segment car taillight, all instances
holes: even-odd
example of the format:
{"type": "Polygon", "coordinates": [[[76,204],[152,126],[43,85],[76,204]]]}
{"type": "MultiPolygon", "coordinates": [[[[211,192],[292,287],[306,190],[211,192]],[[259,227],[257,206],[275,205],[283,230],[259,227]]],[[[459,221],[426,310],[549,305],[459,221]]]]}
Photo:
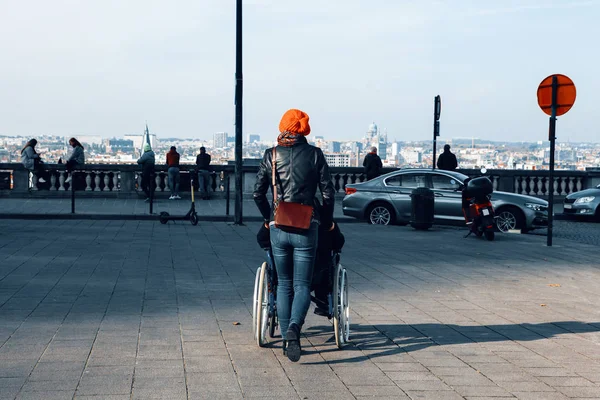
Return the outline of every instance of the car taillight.
{"type": "Polygon", "coordinates": [[[346,195],[348,195],[353,194],[357,192],[357,189],[355,188],[346,187],[345,190],[346,195]]]}

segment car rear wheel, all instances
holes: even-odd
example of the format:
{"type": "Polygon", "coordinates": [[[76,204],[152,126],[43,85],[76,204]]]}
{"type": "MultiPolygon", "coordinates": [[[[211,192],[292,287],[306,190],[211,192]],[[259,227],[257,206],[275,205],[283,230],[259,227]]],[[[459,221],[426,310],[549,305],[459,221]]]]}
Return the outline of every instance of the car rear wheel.
{"type": "Polygon", "coordinates": [[[496,216],[496,226],[499,231],[505,233],[514,230],[523,229],[523,218],[520,211],[512,206],[508,208],[504,208],[499,211],[496,216]]]}
{"type": "Polygon", "coordinates": [[[372,224],[389,225],[393,223],[394,216],[394,212],[390,206],[382,203],[378,203],[371,206],[367,214],[368,223],[372,224]]]}

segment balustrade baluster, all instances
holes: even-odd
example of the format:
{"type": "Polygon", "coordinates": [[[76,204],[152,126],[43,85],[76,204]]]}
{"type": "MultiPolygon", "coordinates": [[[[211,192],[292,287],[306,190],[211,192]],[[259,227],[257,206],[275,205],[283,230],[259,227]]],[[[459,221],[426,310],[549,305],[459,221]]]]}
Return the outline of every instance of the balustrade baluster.
{"type": "Polygon", "coordinates": [[[567,195],[574,192],[575,184],[575,178],[571,177],[569,177],[568,180],[569,180],[568,185],[568,193],[565,194],[567,195]]]}
{"type": "Polygon", "coordinates": [[[538,195],[539,187],[538,185],[539,179],[538,177],[534,177],[533,180],[533,193],[534,195],[538,195]]]}
{"type": "Polygon", "coordinates": [[[548,188],[547,186],[548,182],[548,178],[546,177],[542,177],[541,180],[541,194],[542,196],[546,196],[548,193],[548,188]]]}
{"type": "MultiPolygon", "coordinates": [[[[91,187],[92,181],[92,179],[91,172],[85,171],[87,172],[79,172],[85,174],[85,178],[86,186],[85,191],[92,191],[92,185],[91,187]]],[[[75,176],[80,174],[73,174],[73,179],[71,182],[72,185],[76,184],[75,183],[75,176]]]]}
{"type": "Polygon", "coordinates": [[[562,179],[558,177],[555,177],[554,180],[555,181],[554,188],[554,195],[559,195],[561,191],[562,179]]]}
{"type": "Polygon", "coordinates": [[[109,188],[110,180],[109,174],[108,172],[104,172],[103,181],[104,184],[103,191],[110,191],[110,186],[109,188]]]}
{"type": "Polygon", "coordinates": [[[343,177],[343,185],[342,189],[344,190],[345,193],[346,186],[348,182],[348,178],[349,178],[348,174],[344,174],[343,177]]]}
{"type": "Polygon", "coordinates": [[[100,171],[94,171],[94,186],[93,191],[101,191],[100,185],[101,179],[100,175],[100,171]]]}
{"type": "Polygon", "coordinates": [[[119,182],[120,178],[120,171],[118,171],[113,173],[113,178],[112,176],[113,184],[112,191],[118,191],[120,190],[120,186],[119,182]]]}
{"type": "Polygon", "coordinates": [[[577,178],[576,186],[576,191],[581,191],[583,186],[583,178],[577,178]]]}
{"type": "Polygon", "coordinates": [[[337,173],[334,177],[334,187],[336,192],[339,192],[340,186],[340,175],[338,174],[337,173]]]}
{"type": "Polygon", "coordinates": [[[59,171],[59,186],[58,190],[60,191],[64,191],[66,190],[65,185],[66,176],[65,178],[66,172],[64,171],[59,171]]]}
{"type": "Polygon", "coordinates": [[[57,178],[55,173],[53,172],[55,171],[50,171],[50,186],[49,190],[52,191],[56,191],[56,184],[57,178]]]}
{"type": "Polygon", "coordinates": [[[516,176],[515,175],[514,182],[514,189],[515,193],[520,193],[521,188],[520,183],[520,177],[516,176]]]}
{"type": "Polygon", "coordinates": [[[525,184],[524,191],[526,195],[530,195],[531,191],[531,179],[530,177],[526,177],[524,178],[525,184]]]}
{"type": "Polygon", "coordinates": [[[160,172],[156,174],[155,181],[156,187],[156,191],[162,192],[164,190],[162,186],[162,182],[163,178],[162,173],[161,174],[160,172]]]}

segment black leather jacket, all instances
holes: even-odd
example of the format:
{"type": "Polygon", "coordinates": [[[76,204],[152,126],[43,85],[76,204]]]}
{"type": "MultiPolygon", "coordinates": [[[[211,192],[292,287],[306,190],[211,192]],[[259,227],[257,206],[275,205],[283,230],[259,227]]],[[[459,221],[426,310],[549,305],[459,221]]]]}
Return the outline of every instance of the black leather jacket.
{"type": "MultiPolygon", "coordinates": [[[[291,147],[276,146],[277,160],[277,188],[279,198],[285,201],[315,206],[315,218],[319,220],[322,225],[330,226],[333,218],[334,200],[335,191],[326,160],[320,148],[309,145],[305,139],[291,147]],[[321,190],[323,201],[322,208],[316,198],[317,189],[321,190]]],[[[254,199],[263,217],[267,220],[272,219],[272,207],[267,197],[267,193],[272,181],[272,148],[266,151],[260,164],[254,191],[254,199]]]]}

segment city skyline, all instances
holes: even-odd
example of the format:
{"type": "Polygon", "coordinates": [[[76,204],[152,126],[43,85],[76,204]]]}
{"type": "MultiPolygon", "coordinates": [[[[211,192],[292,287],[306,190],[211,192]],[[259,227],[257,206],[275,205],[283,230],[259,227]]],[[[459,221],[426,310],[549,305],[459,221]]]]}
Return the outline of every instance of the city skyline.
{"type": "MultiPolygon", "coordinates": [[[[547,139],[548,121],[536,104],[536,86],[548,75],[560,72],[573,78],[579,94],[572,112],[558,120],[558,138],[578,142],[600,137],[594,118],[595,95],[600,89],[594,66],[598,64],[594,37],[600,37],[596,16],[600,14],[600,0],[506,0],[499,6],[472,0],[449,2],[426,0],[419,2],[341,0],[296,2],[268,0],[244,1],[244,134],[276,135],[280,116],[289,108],[301,108],[310,115],[314,135],[324,135],[337,140],[361,137],[365,122],[376,120],[395,140],[427,140],[431,135],[433,97],[439,94],[442,99],[441,137],[461,136],[536,141],[547,139]],[[542,38],[558,26],[573,26],[548,40],[542,38]]],[[[215,0],[167,2],[123,2],[94,0],[78,3],[62,0],[49,3],[37,0],[34,5],[10,0],[0,15],[0,50],[7,62],[0,63],[3,96],[0,100],[0,134],[101,135],[107,137],[136,133],[147,119],[153,131],[162,135],[210,139],[215,132],[234,132],[234,83],[235,3],[215,0]]]]}

